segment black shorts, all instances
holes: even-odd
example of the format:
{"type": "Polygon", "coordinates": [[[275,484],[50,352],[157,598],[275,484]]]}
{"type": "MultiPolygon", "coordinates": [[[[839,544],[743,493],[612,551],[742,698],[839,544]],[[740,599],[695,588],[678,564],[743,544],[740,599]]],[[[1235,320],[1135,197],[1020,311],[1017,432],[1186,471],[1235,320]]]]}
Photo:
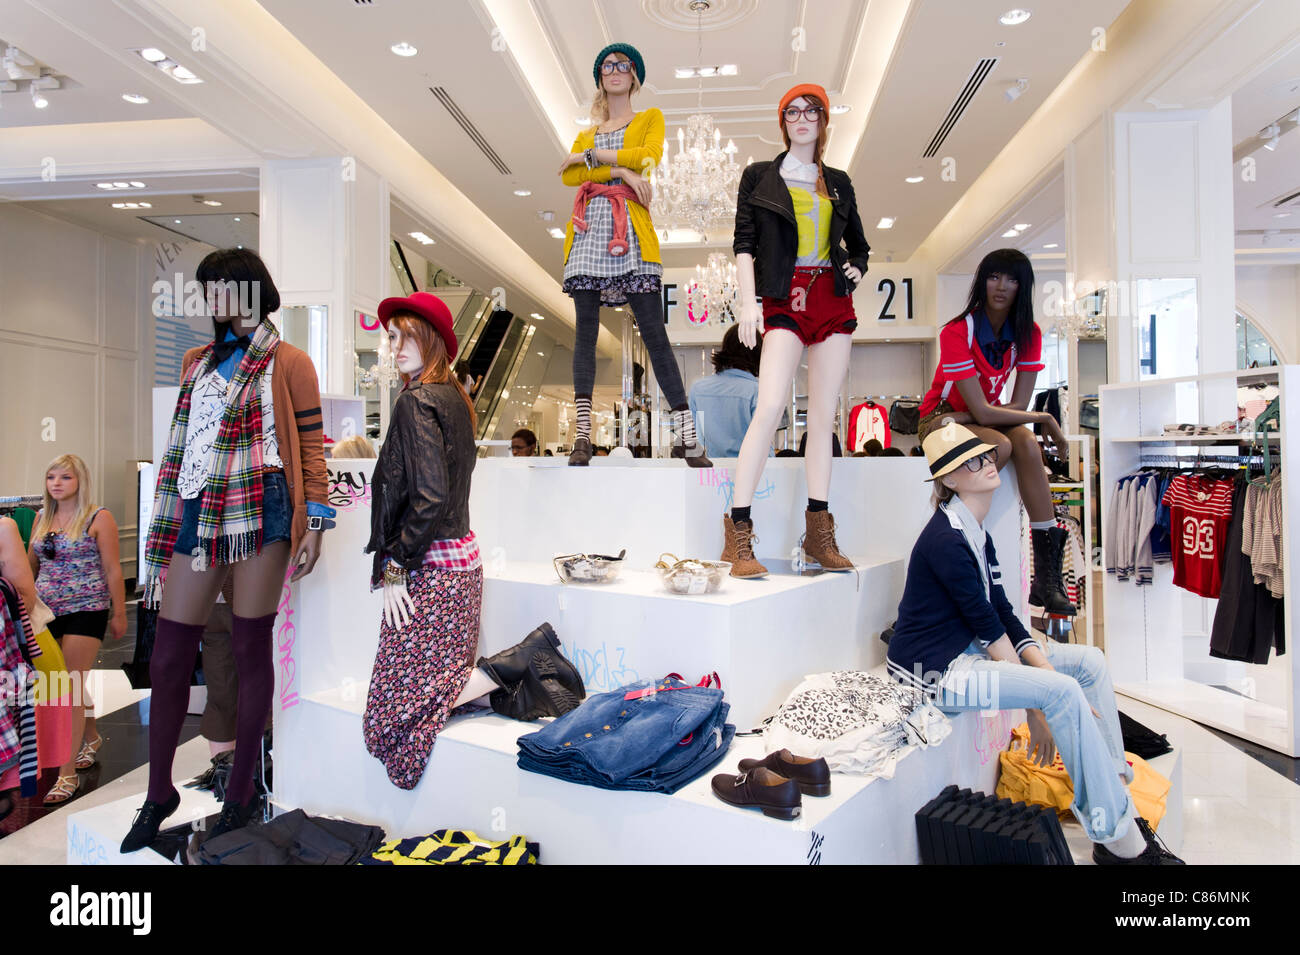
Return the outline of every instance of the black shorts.
{"type": "Polygon", "coordinates": [[[68,633],[88,636],[102,641],[105,636],[110,614],[110,608],[101,610],[81,611],[57,616],[49,623],[48,628],[53,636],[58,640],[68,633]]]}

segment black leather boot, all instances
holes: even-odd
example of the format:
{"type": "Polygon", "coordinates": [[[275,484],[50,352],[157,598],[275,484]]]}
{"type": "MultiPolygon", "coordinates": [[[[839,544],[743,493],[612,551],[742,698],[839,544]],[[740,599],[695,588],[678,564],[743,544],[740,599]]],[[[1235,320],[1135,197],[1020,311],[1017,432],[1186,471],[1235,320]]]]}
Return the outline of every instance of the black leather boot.
{"type": "Polygon", "coordinates": [[[548,622],[544,622],[517,644],[488,658],[480,657],[476,664],[500,687],[512,687],[523,679],[533,654],[537,650],[559,650],[560,641],[553,628],[548,622]]]}
{"type": "Polygon", "coordinates": [[[1064,550],[1068,537],[1068,532],[1059,526],[1048,529],[1031,529],[1031,536],[1033,555],[1033,573],[1028,601],[1033,605],[1042,607],[1049,614],[1071,616],[1076,613],[1076,606],[1069,602],[1064,590],[1062,568],[1064,550]]]}
{"type": "Polygon", "coordinates": [[[515,683],[503,685],[489,695],[494,712],[517,720],[530,721],[543,717],[559,717],[578,707],[586,694],[581,678],[573,664],[559,653],[548,648],[534,651],[523,677],[515,683]]]}

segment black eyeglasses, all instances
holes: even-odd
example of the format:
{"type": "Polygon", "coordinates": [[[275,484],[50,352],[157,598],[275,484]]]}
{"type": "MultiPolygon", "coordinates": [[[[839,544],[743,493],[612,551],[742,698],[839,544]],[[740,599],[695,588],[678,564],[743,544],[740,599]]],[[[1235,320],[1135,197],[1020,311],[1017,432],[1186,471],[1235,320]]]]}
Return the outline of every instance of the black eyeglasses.
{"type": "Polygon", "coordinates": [[[46,534],[43,539],[41,544],[42,556],[47,559],[54,559],[57,555],[57,550],[55,542],[59,532],[51,531],[46,534]]]}
{"type": "Polygon", "coordinates": [[[966,469],[974,473],[978,473],[988,464],[992,464],[996,465],[997,459],[997,452],[991,450],[982,453],[975,457],[966,459],[963,463],[966,469]]]}
{"type": "Polygon", "coordinates": [[[813,105],[802,108],[791,106],[787,107],[783,113],[784,119],[788,122],[794,122],[798,120],[801,115],[807,120],[813,122],[819,122],[823,111],[820,106],[813,105]]]}
{"type": "Polygon", "coordinates": [[[629,61],[609,61],[601,64],[601,72],[605,75],[610,75],[616,70],[621,73],[626,74],[632,71],[634,64],[629,61]]]}

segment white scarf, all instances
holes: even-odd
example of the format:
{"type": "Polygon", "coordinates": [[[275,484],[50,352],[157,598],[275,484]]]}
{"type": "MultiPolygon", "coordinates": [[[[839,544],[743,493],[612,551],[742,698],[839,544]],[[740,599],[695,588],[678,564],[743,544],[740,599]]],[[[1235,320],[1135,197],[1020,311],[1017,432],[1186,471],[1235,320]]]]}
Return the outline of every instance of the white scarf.
{"type": "Polygon", "coordinates": [[[961,532],[976,558],[987,599],[991,601],[990,584],[990,575],[988,567],[986,550],[987,532],[969,509],[957,495],[942,505],[952,526],[961,532]]]}

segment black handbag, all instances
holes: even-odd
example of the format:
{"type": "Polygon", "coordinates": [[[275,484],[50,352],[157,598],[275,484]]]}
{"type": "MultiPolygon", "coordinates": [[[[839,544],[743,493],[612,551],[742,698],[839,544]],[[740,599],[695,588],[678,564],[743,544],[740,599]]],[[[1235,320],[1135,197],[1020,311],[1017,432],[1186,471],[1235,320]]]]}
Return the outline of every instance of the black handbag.
{"type": "Polygon", "coordinates": [[[908,398],[895,399],[890,408],[889,415],[889,423],[891,430],[903,434],[917,434],[920,417],[919,410],[920,404],[919,400],[908,398]]]}
{"type": "Polygon", "coordinates": [[[1099,429],[1099,403],[1096,397],[1082,399],[1080,403],[1080,427],[1095,430],[1099,429]]]}

